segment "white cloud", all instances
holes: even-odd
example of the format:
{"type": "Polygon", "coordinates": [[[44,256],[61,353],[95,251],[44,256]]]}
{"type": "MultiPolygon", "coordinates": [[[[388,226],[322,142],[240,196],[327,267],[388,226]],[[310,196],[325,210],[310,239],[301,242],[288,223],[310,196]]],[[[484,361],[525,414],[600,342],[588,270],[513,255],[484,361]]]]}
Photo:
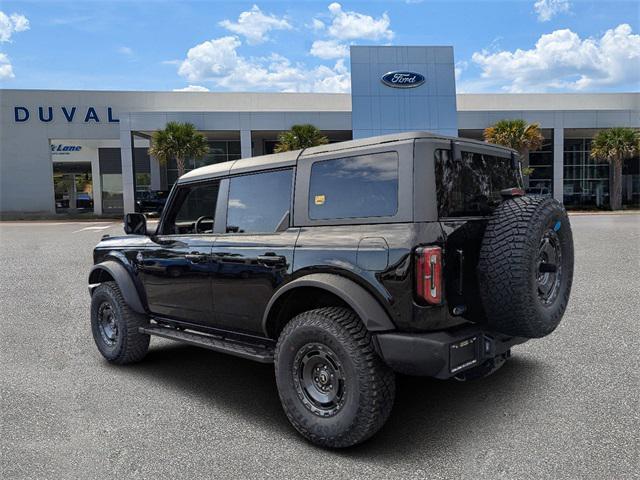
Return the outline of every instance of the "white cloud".
{"type": "Polygon", "coordinates": [[[230,198],[228,202],[228,206],[232,208],[245,209],[247,208],[246,204],[245,204],[239,199],[230,198]]]}
{"type": "Polygon", "coordinates": [[[134,53],[133,49],[129,47],[125,46],[120,46],[117,51],[121,54],[127,56],[132,56],[134,53]]]}
{"type": "Polygon", "coordinates": [[[349,49],[347,45],[340,43],[336,40],[318,40],[313,42],[311,49],[309,53],[314,56],[325,59],[345,58],[349,53],[349,49]]]}
{"type": "Polygon", "coordinates": [[[537,0],[534,4],[534,9],[538,16],[538,21],[545,22],[551,20],[556,15],[560,13],[567,13],[570,9],[570,4],[569,0],[537,0]]]}
{"type": "Polygon", "coordinates": [[[629,24],[621,24],[615,28],[606,31],[601,38],[582,38],[569,29],[558,30],[541,36],[536,43],[534,48],[529,50],[501,51],[494,53],[486,51],[473,53],[472,59],[482,70],[481,76],[484,87],[498,87],[505,91],[514,92],[561,90],[583,91],[598,88],[640,84],[640,35],[633,33],[629,24]]]}
{"type": "Polygon", "coordinates": [[[9,59],[7,55],[1,52],[0,53],[0,80],[10,79],[15,77],[12,66],[9,59]]]}
{"type": "Polygon", "coordinates": [[[327,31],[328,35],[339,40],[353,40],[357,39],[376,40],[391,40],[395,34],[389,29],[390,23],[390,18],[386,12],[380,17],[376,19],[368,15],[352,11],[344,11],[339,3],[334,2],[328,6],[332,19],[327,31]]]}
{"type": "Polygon", "coordinates": [[[217,87],[234,91],[264,90],[298,92],[310,91],[317,92],[347,92],[350,87],[350,75],[342,59],[338,60],[332,68],[324,65],[308,68],[302,64],[293,64],[286,57],[276,54],[265,57],[245,57],[236,52],[241,43],[238,38],[229,36],[206,41],[190,49],[178,70],[179,74],[192,82],[210,82],[217,87]]]}
{"type": "Polygon", "coordinates": [[[320,20],[315,18],[312,20],[311,28],[315,31],[320,31],[324,29],[325,28],[325,24],[320,20]]]}
{"type": "Polygon", "coordinates": [[[391,40],[395,34],[389,29],[390,21],[388,14],[384,13],[378,18],[352,11],[344,11],[339,3],[333,2],[328,7],[331,20],[328,26],[321,20],[314,18],[312,28],[315,32],[324,32],[328,39],[314,41],[308,54],[323,59],[332,59],[348,57],[349,47],[344,41],[360,39],[369,40],[391,40]]]}
{"type": "Polygon", "coordinates": [[[264,14],[256,4],[251,9],[240,14],[236,23],[226,20],[219,22],[219,25],[234,33],[244,36],[248,44],[253,45],[262,43],[268,40],[267,34],[272,30],[291,30],[293,26],[284,18],[279,18],[272,14],[264,14]]]}
{"type": "Polygon", "coordinates": [[[181,88],[173,89],[174,92],[209,92],[210,90],[206,87],[198,85],[188,85],[187,87],[181,88]]]}
{"type": "Polygon", "coordinates": [[[188,50],[186,59],[182,61],[178,70],[179,75],[184,77],[191,81],[198,81],[215,77],[222,77],[229,74],[239,63],[239,58],[236,49],[241,45],[241,41],[237,37],[231,36],[226,36],[216,39],[209,40],[195,46],[188,50]]]}
{"type": "Polygon", "coordinates": [[[0,42],[10,42],[13,34],[17,32],[21,32],[30,29],[29,20],[23,15],[15,13],[8,15],[1,11],[0,12],[0,42]]]}

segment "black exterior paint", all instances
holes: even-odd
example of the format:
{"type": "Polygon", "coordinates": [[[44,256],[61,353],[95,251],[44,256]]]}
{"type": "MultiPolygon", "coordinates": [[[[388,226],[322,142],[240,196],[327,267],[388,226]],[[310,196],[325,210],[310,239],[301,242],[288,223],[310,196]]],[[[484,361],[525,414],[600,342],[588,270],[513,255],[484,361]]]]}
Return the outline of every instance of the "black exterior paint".
{"type": "MultiPolygon", "coordinates": [[[[374,219],[347,219],[322,222],[308,218],[308,176],[314,161],[355,154],[347,151],[301,153],[293,164],[295,185],[292,197],[289,228],[269,233],[226,233],[228,178],[233,177],[233,164],[215,176],[221,181],[213,233],[199,234],[132,236],[103,239],[93,252],[95,264],[108,260],[120,261],[131,274],[142,302],[150,315],[162,322],[204,331],[219,330],[255,337],[266,337],[264,322],[271,299],[287,284],[310,274],[325,273],[346,278],[363,288],[385,312],[396,332],[433,332],[475,322],[482,324],[485,318],[478,300],[475,270],[485,219],[437,219],[432,155],[437,148],[451,147],[451,139],[426,138],[354,148],[353,152],[397,151],[400,159],[399,180],[399,207],[396,216],[374,219]],[[415,297],[415,249],[425,245],[437,245],[444,248],[445,301],[442,306],[428,306],[415,297]]],[[[160,222],[159,233],[176,197],[175,189],[187,183],[183,181],[174,187],[160,222]]],[[[510,156],[512,151],[474,144],[473,149],[486,148],[492,155],[510,156]]],[[[252,171],[269,171],[268,163],[252,171]]],[[[461,148],[465,149],[465,141],[457,141],[461,148]]]]}

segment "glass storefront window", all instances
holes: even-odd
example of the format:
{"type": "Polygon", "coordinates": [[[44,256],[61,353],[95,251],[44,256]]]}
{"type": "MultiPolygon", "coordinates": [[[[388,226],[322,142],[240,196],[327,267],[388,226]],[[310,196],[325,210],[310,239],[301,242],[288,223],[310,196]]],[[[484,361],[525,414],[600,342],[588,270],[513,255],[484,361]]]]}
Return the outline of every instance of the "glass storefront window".
{"type": "Polygon", "coordinates": [[[582,207],[587,206],[603,208],[609,204],[609,165],[590,157],[591,138],[567,138],[564,143],[564,202],[567,207],[582,207]]]}
{"type": "Polygon", "coordinates": [[[636,208],[640,207],[640,157],[636,157],[625,162],[623,166],[622,177],[622,203],[624,206],[628,206],[636,208]]]}
{"type": "Polygon", "coordinates": [[[90,162],[53,162],[53,176],[55,207],[57,213],[82,213],[93,212],[94,207],[93,202],[93,188],[90,162]]]}
{"type": "Polygon", "coordinates": [[[122,174],[101,174],[103,214],[118,214],[123,212],[123,191],[122,174]]]}
{"type": "Polygon", "coordinates": [[[151,181],[151,177],[150,173],[136,173],[136,191],[146,191],[150,190],[151,181]]]}
{"type": "Polygon", "coordinates": [[[528,188],[534,193],[551,196],[553,191],[553,146],[552,133],[547,133],[544,135],[550,137],[544,139],[543,144],[539,150],[530,152],[529,157],[529,166],[534,170],[529,177],[529,183],[528,188]]]}

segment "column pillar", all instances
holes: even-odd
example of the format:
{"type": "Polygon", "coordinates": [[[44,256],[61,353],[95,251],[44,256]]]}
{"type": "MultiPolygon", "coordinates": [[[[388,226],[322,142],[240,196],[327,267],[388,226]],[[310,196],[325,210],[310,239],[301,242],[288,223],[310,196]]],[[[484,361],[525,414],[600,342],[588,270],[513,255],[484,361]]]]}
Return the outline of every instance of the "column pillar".
{"type": "Polygon", "coordinates": [[[556,126],[553,131],[553,176],[553,197],[560,202],[563,203],[563,193],[564,191],[563,182],[564,170],[563,172],[564,162],[564,128],[556,126]]]}
{"type": "Polygon", "coordinates": [[[92,189],[94,210],[94,214],[99,215],[103,215],[102,204],[102,192],[100,171],[99,162],[99,148],[98,148],[94,157],[91,161],[92,189]]]}
{"type": "Polygon", "coordinates": [[[240,131],[241,153],[241,158],[247,158],[252,157],[252,145],[251,130],[244,129],[240,131]]]}
{"type": "Polygon", "coordinates": [[[131,213],[135,212],[135,204],[133,152],[132,136],[129,124],[128,118],[121,116],[120,123],[120,137],[121,159],[123,190],[123,203],[124,213],[131,213]]]}

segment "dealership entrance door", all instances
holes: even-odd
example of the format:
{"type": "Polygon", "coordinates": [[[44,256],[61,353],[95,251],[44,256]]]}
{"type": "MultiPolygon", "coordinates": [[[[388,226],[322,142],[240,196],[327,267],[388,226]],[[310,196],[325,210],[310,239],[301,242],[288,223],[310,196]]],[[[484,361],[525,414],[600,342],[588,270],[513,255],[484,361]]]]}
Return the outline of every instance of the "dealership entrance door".
{"type": "Polygon", "coordinates": [[[92,175],[90,162],[53,162],[53,176],[56,213],[93,213],[94,209],[92,175]]]}

